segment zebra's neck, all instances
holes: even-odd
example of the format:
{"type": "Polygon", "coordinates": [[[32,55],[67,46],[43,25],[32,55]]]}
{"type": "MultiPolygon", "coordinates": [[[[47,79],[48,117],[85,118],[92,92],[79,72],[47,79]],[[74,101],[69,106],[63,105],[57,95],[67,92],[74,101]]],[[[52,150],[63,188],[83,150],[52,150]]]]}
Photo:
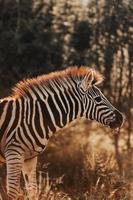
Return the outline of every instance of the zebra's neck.
{"type": "MultiPolygon", "coordinates": [[[[54,82],[47,87],[48,86],[43,86],[39,85],[38,87],[34,87],[34,88],[31,92],[32,99],[37,100],[36,106],[35,123],[36,124],[40,123],[40,127],[43,127],[45,133],[47,138],[48,138],[50,133],[51,135],[71,122],[76,119],[83,116],[84,112],[83,101],[82,103],[81,97],[78,92],[75,84],[71,82],[66,81],[66,83],[63,79],[62,83],[54,82]]],[[[40,132],[39,129],[38,132],[40,132]]]]}

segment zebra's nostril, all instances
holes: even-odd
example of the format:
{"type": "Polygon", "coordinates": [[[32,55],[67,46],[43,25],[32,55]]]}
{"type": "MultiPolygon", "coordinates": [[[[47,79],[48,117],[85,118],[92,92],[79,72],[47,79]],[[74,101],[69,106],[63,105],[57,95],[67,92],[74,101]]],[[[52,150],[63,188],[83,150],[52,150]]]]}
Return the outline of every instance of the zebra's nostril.
{"type": "Polygon", "coordinates": [[[114,119],[116,115],[114,113],[113,115],[114,119]]]}
{"type": "Polygon", "coordinates": [[[114,113],[113,117],[115,114],[114,120],[110,123],[109,127],[110,125],[110,128],[114,128],[121,127],[123,123],[124,119],[123,114],[121,113],[117,110],[115,110],[114,113]]]}

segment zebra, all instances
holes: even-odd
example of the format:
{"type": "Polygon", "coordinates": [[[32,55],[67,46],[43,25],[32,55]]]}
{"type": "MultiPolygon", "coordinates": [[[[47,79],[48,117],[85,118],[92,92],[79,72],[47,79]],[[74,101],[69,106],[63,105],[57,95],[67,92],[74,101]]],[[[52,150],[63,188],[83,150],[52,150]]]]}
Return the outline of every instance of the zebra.
{"type": "Polygon", "coordinates": [[[10,199],[17,199],[20,195],[20,177],[22,173],[26,183],[26,187],[32,199],[34,199],[34,197],[37,192],[36,171],[37,161],[37,156],[42,152],[43,152],[51,136],[66,125],[78,118],[86,117],[89,120],[95,120],[105,126],[115,129],[122,126],[123,122],[123,114],[114,107],[101,92],[98,86],[103,80],[102,75],[97,71],[86,66],[76,67],[69,67],[61,71],[52,72],[46,75],[42,75],[37,77],[21,81],[13,88],[11,95],[0,100],[0,153],[6,163],[7,171],[7,194],[10,199]]]}

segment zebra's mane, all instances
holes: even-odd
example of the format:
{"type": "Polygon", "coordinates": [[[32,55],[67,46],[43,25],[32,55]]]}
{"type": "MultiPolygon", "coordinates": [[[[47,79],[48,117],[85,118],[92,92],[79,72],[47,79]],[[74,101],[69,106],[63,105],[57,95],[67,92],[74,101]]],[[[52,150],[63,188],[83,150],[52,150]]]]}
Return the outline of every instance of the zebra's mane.
{"type": "Polygon", "coordinates": [[[64,70],[60,71],[52,72],[48,74],[38,76],[35,78],[28,79],[18,82],[12,90],[13,91],[11,97],[16,97],[25,96],[28,92],[31,88],[31,90],[39,85],[43,86],[48,87],[52,84],[53,81],[59,81],[63,82],[63,80],[68,80],[72,79],[76,81],[80,81],[83,80],[84,77],[93,72],[94,79],[92,84],[98,85],[101,81],[102,83],[103,78],[101,74],[97,71],[88,67],[82,66],[80,67],[70,67],[64,70]]]}

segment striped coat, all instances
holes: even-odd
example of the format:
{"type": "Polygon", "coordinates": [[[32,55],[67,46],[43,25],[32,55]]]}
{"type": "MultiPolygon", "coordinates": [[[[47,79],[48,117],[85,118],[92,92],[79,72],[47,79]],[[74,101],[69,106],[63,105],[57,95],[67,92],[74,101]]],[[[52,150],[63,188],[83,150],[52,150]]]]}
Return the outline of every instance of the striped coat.
{"type": "Polygon", "coordinates": [[[8,196],[12,199],[16,199],[20,194],[20,176],[22,172],[26,182],[26,186],[31,198],[35,195],[37,189],[36,178],[36,173],[37,155],[44,150],[51,136],[60,129],[74,120],[81,117],[85,117],[90,120],[95,120],[102,124],[103,124],[112,128],[116,128],[121,126],[123,122],[123,115],[115,108],[111,104],[102,93],[97,86],[102,80],[102,75],[98,72],[87,67],[71,67],[67,69],[59,72],[51,73],[47,75],[43,75],[36,78],[25,80],[17,84],[13,89],[11,96],[0,100],[0,141],[1,153],[7,165],[7,188],[8,196]]]}

